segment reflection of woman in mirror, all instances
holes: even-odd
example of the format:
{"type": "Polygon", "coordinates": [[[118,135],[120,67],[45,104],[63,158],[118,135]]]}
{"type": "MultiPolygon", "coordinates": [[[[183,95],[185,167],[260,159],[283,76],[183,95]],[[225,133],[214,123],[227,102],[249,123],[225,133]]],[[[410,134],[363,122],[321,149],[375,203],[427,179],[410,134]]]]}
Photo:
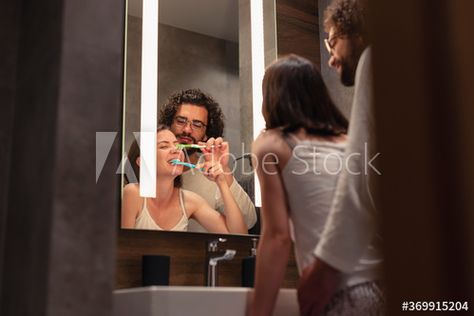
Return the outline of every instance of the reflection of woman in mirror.
{"type": "MultiPolygon", "coordinates": [[[[183,171],[183,166],[172,164],[174,159],[183,160],[183,152],[176,148],[177,140],[174,134],[165,125],[159,125],[157,133],[157,151],[156,198],[144,198],[139,195],[139,183],[130,183],[125,186],[123,192],[121,228],[129,228],[153,230],[187,231],[188,219],[192,217],[196,220],[210,232],[217,233],[234,233],[247,234],[247,229],[240,211],[231,194],[223,173],[222,166],[218,162],[210,163],[199,166],[207,176],[217,183],[224,202],[224,216],[210,207],[205,200],[195,193],[180,188],[180,175],[183,171]]],[[[127,156],[137,177],[139,176],[140,156],[138,142],[134,141],[127,156]]]]}
{"type": "MultiPolygon", "coordinates": [[[[329,213],[339,173],[344,166],[343,160],[348,122],[332,102],[318,69],[310,61],[295,55],[290,55],[276,61],[266,70],[263,82],[263,113],[266,123],[266,130],[259,135],[252,147],[258,163],[257,169],[262,195],[262,232],[257,255],[255,290],[249,310],[251,315],[271,315],[280,285],[284,277],[292,241],[290,234],[290,219],[293,227],[295,256],[299,273],[314,261],[313,252],[318,242],[329,213]]],[[[341,288],[348,286],[351,282],[365,280],[371,274],[370,267],[363,266],[361,275],[355,275],[361,271],[348,274],[341,282],[341,288]]]]}

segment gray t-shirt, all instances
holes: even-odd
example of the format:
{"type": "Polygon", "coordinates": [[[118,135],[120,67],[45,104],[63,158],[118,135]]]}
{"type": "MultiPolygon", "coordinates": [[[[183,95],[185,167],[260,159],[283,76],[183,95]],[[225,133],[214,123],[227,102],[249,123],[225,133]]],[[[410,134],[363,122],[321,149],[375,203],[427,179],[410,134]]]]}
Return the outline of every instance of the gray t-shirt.
{"type": "Polygon", "coordinates": [[[382,239],[378,233],[377,214],[371,192],[371,185],[378,174],[368,163],[375,155],[374,150],[375,138],[374,131],[371,60],[370,48],[367,48],[360,57],[356,73],[353,105],[352,107],[346,152],[347,165],[341,173],[328,219],[323,234],[313,254],[339,270],[346,273],[358,272],[361,278],[350,281],[348,285],[360,283],[366,279],[380,278],[377,271],[381,268],[383,260],[379,247],[382,239]]]}

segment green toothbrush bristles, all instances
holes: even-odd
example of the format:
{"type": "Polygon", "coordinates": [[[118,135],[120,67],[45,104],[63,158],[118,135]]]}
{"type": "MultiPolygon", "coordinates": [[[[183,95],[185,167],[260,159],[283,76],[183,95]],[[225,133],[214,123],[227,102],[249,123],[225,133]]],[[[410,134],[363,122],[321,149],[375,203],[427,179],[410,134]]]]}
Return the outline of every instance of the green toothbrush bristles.
{"type": "Polygon", "coordinates": [[[202,148],[202,146],[195,144],[176,144],[176,148],[178,149],[193,148],[202,148]]]}

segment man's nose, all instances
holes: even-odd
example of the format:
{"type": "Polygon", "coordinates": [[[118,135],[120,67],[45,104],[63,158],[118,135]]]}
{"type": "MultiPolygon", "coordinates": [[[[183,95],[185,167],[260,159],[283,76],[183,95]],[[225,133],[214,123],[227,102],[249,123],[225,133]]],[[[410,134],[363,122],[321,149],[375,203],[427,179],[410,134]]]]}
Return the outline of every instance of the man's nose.
{"type": "Polygon", "coordinates": [[[329,59],[328,62],[329,67],[335,67],[336,63],[336,61],[335,57],[331,54],[329,59]]]}
{"type": "Polygon", "coordinates": [[[187,133],[187,134],[191,134],[192,132],[191,124],[190,122],[186,122],[185,126],[183,127],[183,131],[187,133]]]}

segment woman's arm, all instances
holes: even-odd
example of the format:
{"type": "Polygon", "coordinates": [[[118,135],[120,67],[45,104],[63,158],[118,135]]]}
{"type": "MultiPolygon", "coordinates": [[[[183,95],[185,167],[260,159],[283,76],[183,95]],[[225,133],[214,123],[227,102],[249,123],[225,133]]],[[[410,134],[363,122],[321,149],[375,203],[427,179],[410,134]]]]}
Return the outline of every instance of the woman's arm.
{"type": "MultiPolygon", "coordinates": [[[[231,169],[229,166],[229,144],[220,137],[215,139],[212,137],[205,142],[201,142],[198,144],[206,146],[202,151],[203,155],[200,157],[207,163],[219,163],[222,167],[224,177],[234,200],[243,216],[247,228],[253,227],[257,221],[257,217],[255,207],[247,194],[239,184],[234,177],[231,169]]],[[[223,209],[223,206],[226,207],[222,194],[221,196],[213,206],[217,209],[223,209]]],[[[216,179],[211,176],[206,176],[210,180],[216,182],[216,179]]],[[[222,193],[222,190],[219,186],[219,189],[222,193]]]]}
{"type": "Polygon", "coordinates": [[[231,192],[230,187],[227,182],[223,175],[220,175],[216,182],[221,194],[222,199],[224,204],[225,220],[228,229],[230,233],[248,234],[247,227],[243,218],[242,213],[233,196],[231,192]]]}
{"type": "Polygon", "coordinates": [[[139,185],[131,183],[126,185],[123,190],[123,194],[121,216],[121,228],[134,228],[136,218],[139,212],[141,203],[143,199],[139,195],[139,185]]]}
{"type": "Polygon", "coordinates": [[[229,232],[226,225],[224,216],[212,208],[202,197],[195,193],[191,191],[184,190],[185,203],[188,216],[193,218],[200,224],[208,231],[212,233],[221,233],[228,234],[229,232]]]}
{"type": "Polygon", "coordinates": [[[255,142],[253,146],[253,152],[258,162],[257,171],[261,188],[262,196],[262,207],[261,211],[262,219],[262,232],[257,252],[255,290],[252,303],[248,310],[250,315],[271,315],[273,311],[277,295],[283,279],[287,264],[291,247],[291,240],[289,230],[288,207],[280,170],[279,165],[281,162],[279,158],[281,149],[276,148],[282,143],[278,142],[274,142],[273,137],[266,137],[262,134],[255,142]]]}

